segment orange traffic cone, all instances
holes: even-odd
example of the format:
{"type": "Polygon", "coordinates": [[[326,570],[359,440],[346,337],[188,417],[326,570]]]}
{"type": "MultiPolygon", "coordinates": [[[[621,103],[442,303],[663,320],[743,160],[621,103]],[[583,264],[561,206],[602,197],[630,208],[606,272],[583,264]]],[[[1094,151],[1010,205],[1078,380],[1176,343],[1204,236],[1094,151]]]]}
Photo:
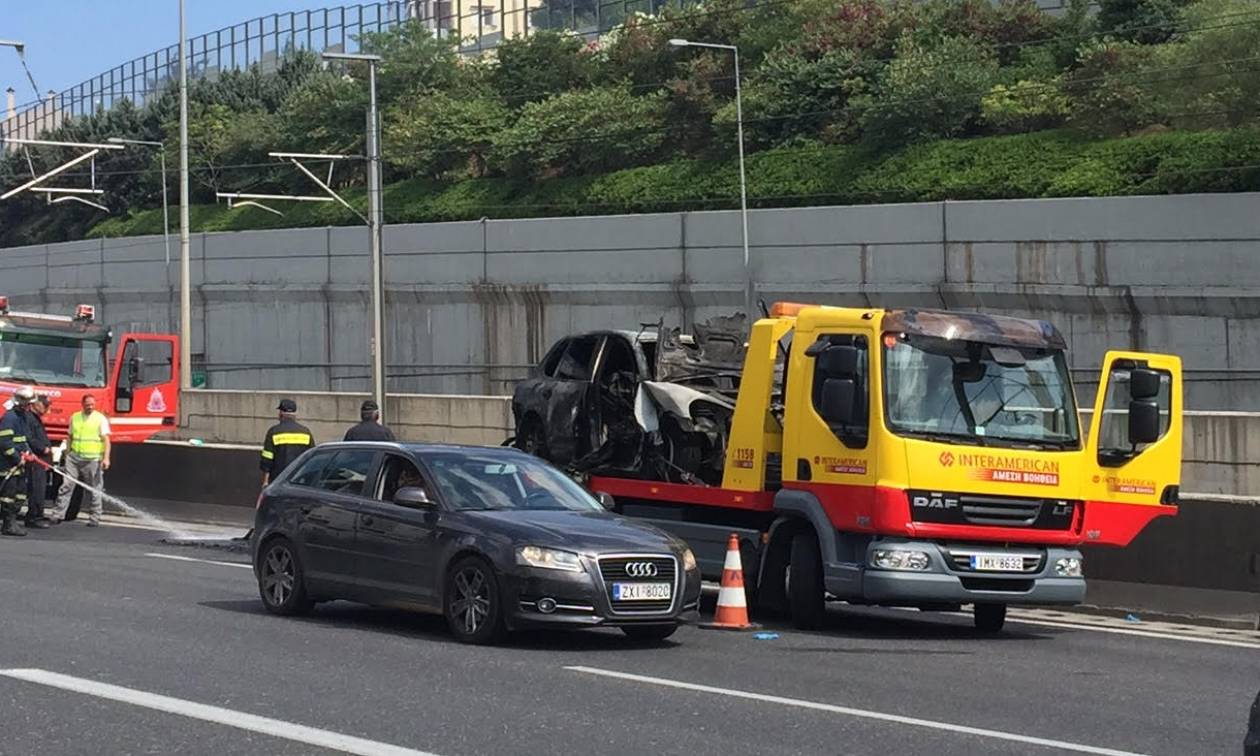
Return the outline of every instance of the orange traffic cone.
{"type": "Polygon", "coordinates": [[[728,546],[714,620],[710,623],[701,623],[700,627],[708,629],[743,630],[756,629],[760,626],[750,622],[744,587],[743,575],[738,536],[731,533],[728,546]]]}

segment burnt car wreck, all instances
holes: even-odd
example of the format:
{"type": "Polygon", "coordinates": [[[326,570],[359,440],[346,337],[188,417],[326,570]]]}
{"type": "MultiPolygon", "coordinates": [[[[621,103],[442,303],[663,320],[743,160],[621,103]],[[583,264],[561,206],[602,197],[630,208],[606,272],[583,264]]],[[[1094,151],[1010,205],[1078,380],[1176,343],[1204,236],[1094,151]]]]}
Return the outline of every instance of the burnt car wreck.
{"type": "Polygon", "coordinates": [[[516,432],[509,443],[576,473],[717,485],[721,482],[727,441],[746,349],[747,320],[741,314],[697,323],[689,334],[660,323],[633,331],[602,331],[569,336],[554,344],[529,378],[516,386],[512,403],[516,432]]]}

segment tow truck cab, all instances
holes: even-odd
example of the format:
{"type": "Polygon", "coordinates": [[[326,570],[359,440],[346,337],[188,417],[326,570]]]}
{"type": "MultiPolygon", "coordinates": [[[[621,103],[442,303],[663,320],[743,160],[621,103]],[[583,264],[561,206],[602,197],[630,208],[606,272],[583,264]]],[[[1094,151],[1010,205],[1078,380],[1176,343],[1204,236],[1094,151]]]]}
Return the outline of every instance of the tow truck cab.
{"type": "Polygon", "coordinates": [[[1085,597],[1081,544],[1125,546],[1153,519],[1177,513],[1182,431],[1181,363],[1174,355],[1109,351],[1087,426],[1078,410],[1063,338],[1050,323],[980,314],[826,307],[782,303],[752,326],[719,489],[603,478],[591,479],[592,489],[615,495],[624,514],[645,516],[688,540],[708,577],[720,575],[726,536],[733,530],[742,536],[746,582],[761,605],[785,606],[802,627],[818,623],[826,595],[851,603],[946,608],[975,603],[978,627],[1000,629],[1007,604],[1076,604],[1085,597]],[[776,382],[776,363],[786,366],[776,382]]]}
{"type": "Polygon", "coordinates": [[[96,396],[98,409],[110,418],[114,443],[142,442],[161,430],[171,430],[177,425],[179,376],[175,355],[179,347],[176,335],[133,333],[123,335],[112,360],[109,351],[114,337],[110,328],[95,322],[95,307],[79,304],[72,316],[10,311],[7,296],[0,296],[0,394],[10,395],[23,385],[32,386],[37,394],[48,396],[52,402],[43,422],[54,444],[66,438],[71,415],[80,408],[84,394],[96,396]]]}

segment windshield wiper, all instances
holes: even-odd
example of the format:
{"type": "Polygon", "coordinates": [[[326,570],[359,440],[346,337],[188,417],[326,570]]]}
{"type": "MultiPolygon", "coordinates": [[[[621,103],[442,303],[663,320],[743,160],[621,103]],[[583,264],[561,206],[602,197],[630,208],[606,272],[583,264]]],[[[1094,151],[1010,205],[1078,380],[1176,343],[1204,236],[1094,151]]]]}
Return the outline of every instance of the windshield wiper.
{"type": "Polygon", "coordinates": [[[966,445],[987,446],[986,438],[967,434],[949,433],[939,433],[920,431],[901,431],[905,435],[924,440],[959,445],[966,445]]]}

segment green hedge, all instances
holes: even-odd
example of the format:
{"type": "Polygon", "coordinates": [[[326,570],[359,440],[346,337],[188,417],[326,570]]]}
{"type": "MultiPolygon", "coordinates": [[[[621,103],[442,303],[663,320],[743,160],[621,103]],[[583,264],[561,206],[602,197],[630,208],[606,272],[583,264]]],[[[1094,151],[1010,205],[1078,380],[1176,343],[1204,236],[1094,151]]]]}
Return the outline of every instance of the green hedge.
{"type": "MultiPolygon", "coordinates": [[[[932,142],[886,154],[862,147],[811,145],[767,151],[748,156],[749,203],[757,207],[908,202],[950,200],[1259,191],[1260,187],[1260,129],[1237,129],[1228,131],[1168,132],[1116,139],[1092,140],[1067,131],[932,142]]],[[[385,215],[391,223],[654,212],[738,207],[738,168],[734,162],[679,161],[591,176],[523,182],[491,177],[448,184],[427,180],[404,181],[385,187],[385,215]]],[[[228,210],[223,206],[199,206],[191,209],[194,232],[356,224],[354,215],[335,204],[273,203],[285,216],[277,216],[255,208],[228,210]]],[[[151,210],[97,224],[88,236],[111,237],[161,233],[161,210],[151,210]]],[[[363,208],[363,192],[351,194],[352,203],[363,208]]]]}

